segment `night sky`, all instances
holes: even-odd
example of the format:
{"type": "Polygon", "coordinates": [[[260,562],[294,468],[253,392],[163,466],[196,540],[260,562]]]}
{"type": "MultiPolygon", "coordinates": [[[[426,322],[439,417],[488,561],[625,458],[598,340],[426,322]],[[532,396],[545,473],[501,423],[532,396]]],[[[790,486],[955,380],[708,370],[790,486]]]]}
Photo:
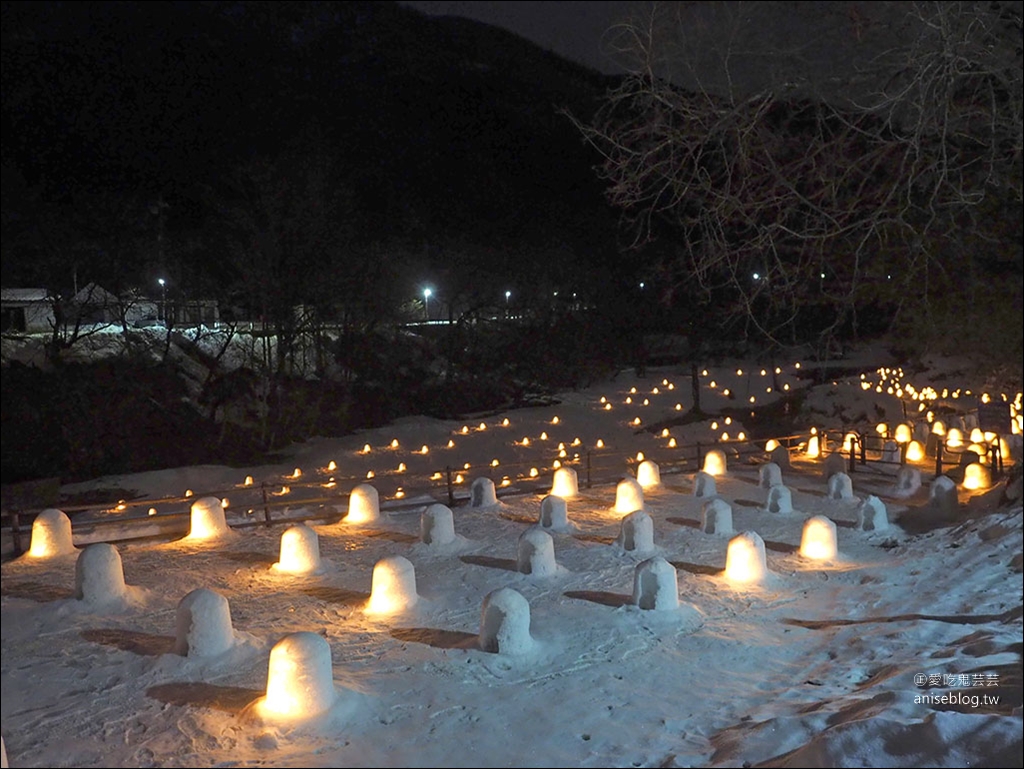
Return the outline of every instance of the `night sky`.
{"type": "Polygon", "coordinates": [[[621,71],[604,50],[602,42],[609,28],[630,14],[630,11],[650,4],[634,1],[599,2],[587,1],[515,0],[481,2],[469,2],[454,0],[403,2],[427,14],[463,16],[507,29],[565,57],[606,73],[616,73],[621,71]]]}

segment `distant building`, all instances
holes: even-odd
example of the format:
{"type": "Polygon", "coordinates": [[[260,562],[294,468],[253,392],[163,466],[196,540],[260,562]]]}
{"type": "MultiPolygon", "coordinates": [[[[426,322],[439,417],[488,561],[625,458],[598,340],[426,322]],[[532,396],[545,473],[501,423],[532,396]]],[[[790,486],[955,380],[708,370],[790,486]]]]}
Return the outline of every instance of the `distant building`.
{"type": "Polygon", "coordinates": [[[219,323],[219,306],[216,299],[179,299],[168,303],[167,311],[173,320],[173,325],[186,327],[202,325],[213,328],[217,327],[219,323]]]}
{"type": "Polygon", "coordinates": [[[154,300],[142,296],[135,292],[126,292],[119,297],[94,283],[90,283],[73,296],[72,302],[78,313],[78,321],[83,324],[120,324],[123,312],[125,323],[130,326],[141,326],[158,319],[158,303],[154,300]]]}
{"type": "Polygon", "coordinates": [[[52,302],[46,289],[36,288],[1,288],[0,293],[0,306],[2,306],[2,332],[21,332],[28,333],[47,332],[51,330],[54,322],[54,316],[52,302]]]}

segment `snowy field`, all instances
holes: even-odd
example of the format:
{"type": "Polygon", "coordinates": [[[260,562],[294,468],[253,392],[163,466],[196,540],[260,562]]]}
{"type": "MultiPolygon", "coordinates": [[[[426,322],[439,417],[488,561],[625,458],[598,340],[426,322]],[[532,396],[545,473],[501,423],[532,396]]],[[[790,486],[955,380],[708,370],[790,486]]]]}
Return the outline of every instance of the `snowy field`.
{"type": "MultiPolygon", "coordinates": [[[[773,372],[752,361],[723,365],[701,375],[702,405],[713,416],[663,433],[640,430],[691,410],[689,377],[674,369],[622,374],[603,386],[564,395],[557,405],[481,417],[465,424],[416,418],[358,435],[297,445],[281,465],[244,469],[206,466],[107,478],[63,489],[67,494],[112,487],[137,490],[143,501],[241,485],[245,475],[284,486],[295,467],[326,482],[328,464],[381,490],[381,514],[369,522],[323,519],[323,504],[306,509],[299,498],[286,512],[296,522],[308,511],[321,561],[309,574],[280,569],[283,526],[239,526],[215,540],[137,541],[118,544],[126,588],[120,596],[112,582],[76,601],[76,553],[8,560],[2,569],[2,732],[11,767],[255,766],[508,767],[807,766],[1021,766],[1022,517],[1020,483],[970,490],[959,485],[955,504],[933,500],[933,460],[920,461],[921,489],[898,493],[895,466],[873,465],[851,474],[852,498],[826,483],[825,462],[795,448],[780,478],[791,494],[792,512],[770,512],[762,475],[768,454],[746,455],[714,478],[714,496],[695,496],[703,480],[695,463],[672,463],[669,443],[729,446],[746,427],[713,412],[747,403],[754,408],[808,384],[792,360],[773,372]],[[576,453],[598,442],[622,459],[620,477],[636,475],[638,451],[664,462],[661,484],[644,487],[642,505],[653,525],[653,544],[630,551],[623,544],[623,514],[615,481],[585,489],[576,453]],[[263,702],[269,683],[303,679],[301,668],[283,678],[269,669],[271,649],[286,636],[328,650],[329,660],[306,680],[306,711],[287,717],[263,702]],[[433,502],[448,502],[443,483],[432,496],[395,498],[398,487],[439,468],[465,461],[450,541],[423,542],[424,513],[433,502]],[[746,583],[725,572],[731,534],[703,531],[704,507],[712,498],[727,502],[734,532],[756,532],[765,544],[767,575],[746,583]],[[179,654],[178,602],[201,587],[227,598],[233,630],[213,632],[188,655],[179,654]],[[526,491],[529,465],[550,479],[560,442],[578,473],[579,494],[565,499],[566,522],[538,528],[544,491],[526,491]],[[806,520],[823,515],[836,524],[838,554],[818,561],[799,552],[806,520]],[[396,606],[380,608],[376,564],[411,564],[396,606]],[[483,605],[508,587],[526,600],[505,611],[498,650],[493,652],[483,605]],[[862,501],[873,495],[884,504],[890,526],[864,531],[862,501]],[[468,485],[484,475],[494,478],[500,501],[471,506],[468,485]],[[651,582],[636,583],[639,565],[656,587],[656,609],[643,609],[651,582]]],[[[869,356],[864,376],[816,386],[807,396],[802,420],[819,427],[927,416],[914,395],[935,386],[934,401],[974,397],[986,386],[946,367],[904,379],[875,372],[869,356]]],[[[237,524],[251,519],[233,500],[224,520],[237,524]]],[[[1019,433],[1006,446],[1019,462],[1019,433]]],[[[196,623],[216,619],[208,610],[194,614],[196,623]]]]}

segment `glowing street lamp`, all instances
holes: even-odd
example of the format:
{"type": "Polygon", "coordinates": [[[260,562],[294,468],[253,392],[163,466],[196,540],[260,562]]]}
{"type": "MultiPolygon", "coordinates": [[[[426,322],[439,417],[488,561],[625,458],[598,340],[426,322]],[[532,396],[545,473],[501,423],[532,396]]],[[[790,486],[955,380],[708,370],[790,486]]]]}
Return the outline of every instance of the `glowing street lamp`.
{"type": "Polygon", "coordinates": [[[423,291],[424,301],[425,315],[425,319],[429,321],[429,299],[432,295],[432,289],[426,287],[423,291]]]}
{"type": "Polygon", "coordinates": [[[509,302],[511,294],[511,290],[506,290],[505,293],[506,307],[506,311],[505,315],[507,319],[509,316],[509,302]]]}
{"type": "Polygon", "coordinates": [[[161,288],[162,297],[159,315],[158,319],[166,322],[166,280],[163,278],[158,278],[157,282],[161,288]]]}

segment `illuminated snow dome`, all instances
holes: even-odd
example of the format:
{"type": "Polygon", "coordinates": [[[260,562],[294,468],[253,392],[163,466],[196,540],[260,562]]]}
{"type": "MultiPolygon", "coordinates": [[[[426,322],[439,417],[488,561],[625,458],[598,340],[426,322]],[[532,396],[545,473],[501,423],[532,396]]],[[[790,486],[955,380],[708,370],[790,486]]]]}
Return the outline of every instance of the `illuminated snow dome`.
{"type": "Polygon", "coordinates": [[[176,637],[173,652],[178,655],[192,657],[215,657],[231,649],[235,641],[229,605],[227,598],[211,589],[199,588],[185,595],[178,604],[176,612],[176,637]]]}
{"type": "Polygon", "coordinates": [[[227,524],[222,500],[214,496],[209,496],[198,499],[192,503],[190,510],[190,529],[186,539],[196,541],[211,541],[236,536],[227,524]]]}
{"type": "Polygon", "coordinates": [[[576,497],[578,494],[578,480],[576,471],[568,467],[559,467],[554,472],[552,486],[550,494],[565,499],[576,497]]]}
{"type": "Polygon", "coordinates": [[[727,460],[725,452],[720,449],[712,449],[705,455],[702,467],[702,471],[712,476],[719,476],[724,475],[727,471],[727,460]]]}
{"type": "Polygon", "coordinates": [[[804,523],[799,552],[803,557],[814,560],[835,560],[838,554],[837,535],[837,528],[835,522],[824,516],[813,516],[804,523]]]}
{"type": "Polygon", "coordinates": [[[616,513],[625,514],[638,510],[644,509],[644,498],[643,489],[639,482],[635,479],[627,477],[620,480],[617,485],[615,503],[613,508],[616,513]]]}
{"type": "Polygon", "coordinates": [[[319,546],[318,534],[308,525],[300,523],[289,527],[282,533],[280,541],[280,552],[279,561],[273,565],[272,569],[280,573],[298,575],[318,573],[322,568],[319,546]]]}
{"type": "Polygon", "coordinates": [[[401,556],[390,556],[377,561],[373,569],[371,595],[366,607],[366,612],[370,614],[392,614],[404,611],[416,605],[419,601],[414,566],[409,560],[401,556]]]}
{"type": "Polygon", "coordinates": [[[261,720],[291,724],[321,715],[330,710],[338,701],[339,693],[334,683],[330,644],[319,632],[303,631],[289,634],[276,643],[270,651],[266,695],[251,705],[251,713],[261,720]]]}
{"type": "Polygon", "coordinates": [[[342,522],[346,524],[352,524],[359,525],[377,522],[381,519],[379,500],[379,494],[376,488],[370,484],[360,484],[353,488],[350,494],[348,511],[342,522]]]}
{"type": "Polygon", "coordinates": [[[963,488],[970,490],[980,490],[989,488],[991,485],[991,476],[988,468],[980,463],[971,463],[964,468],[963,488]]]}
{"type": "Polygon", "coordinates": [[[47,558],[70,554],[76,552],[73,542],[72,527],[70,519],[63,511],[56,509],[47,509],[40,512],[33,521],[31,532],[31,541],[28,555],[34,558],[47,558]]]}
{"type": "Polygon", "coordinates": [[[650,460],[645,459],[639,465],[637,469],[637,481],[643,489],[657,488],[661,485],[660,468],[657,464],[650,460]]]}
{"type": "Polygon", "coordinates": [[[768,575],[765,544],[762,538],[756,532],[747,531],[738,535],[729,541],[726,558],[725,576],[728,581],[739,584],[754,584],[763,581],[768,575]]]}

